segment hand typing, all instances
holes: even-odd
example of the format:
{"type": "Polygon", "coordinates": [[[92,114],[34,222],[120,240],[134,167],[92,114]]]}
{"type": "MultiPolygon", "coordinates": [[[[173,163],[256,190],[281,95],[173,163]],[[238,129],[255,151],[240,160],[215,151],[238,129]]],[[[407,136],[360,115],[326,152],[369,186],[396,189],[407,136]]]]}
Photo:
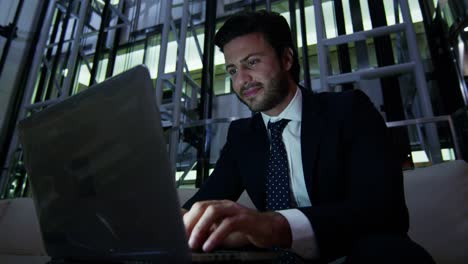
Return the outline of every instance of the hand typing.
{"type": "Polygon", "coordinates": [[[281,214],[274,212],[261,212],[247,208],[237,203],[227,200],[213,200],[211,201],[204,201],[195,203],[189,211],[182,210],[184,224],[189,242],[189,247],[193,249],[201,249],[207,252],[211,251],[215,248],[221,246],[231,248],[252,245],[263,248],[276,247],[289,248],[291,245],[291,233],[288,221],[281,214]]]}

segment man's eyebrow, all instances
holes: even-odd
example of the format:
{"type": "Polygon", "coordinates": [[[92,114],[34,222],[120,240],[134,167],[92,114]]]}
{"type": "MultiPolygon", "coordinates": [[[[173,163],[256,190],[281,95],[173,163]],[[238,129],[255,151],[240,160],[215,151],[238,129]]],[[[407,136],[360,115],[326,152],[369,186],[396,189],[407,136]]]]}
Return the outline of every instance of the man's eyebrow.
{"type": "Polygon", "coordinates": [[[231,63],[232,64],[227,64],[225,67],[225,69],[227,72],[230,67],[234,67],[235,65],[231,63]]]}
{"type": "MultiPolygon", "coordinates": [[[[264,53],[260,52],[254,52],[256,53],[251,53],[246,56],[239,61],[242,63],[248,60],[250,57],[258,55],[262,55],[264,53]]],[[[225,65],[225,69],[227,72],[228,68],[236,66],[232,63],[225,65]]]]}
{"type": "Polygon", "coordinates": [[[243,62],[247,61],[250,57],[255,56],[261,55],[264,53],[260,52],[254,52],[256,53],[251,53],[246,56],[242,59],[241,58],[241,62],[243,62]]]}

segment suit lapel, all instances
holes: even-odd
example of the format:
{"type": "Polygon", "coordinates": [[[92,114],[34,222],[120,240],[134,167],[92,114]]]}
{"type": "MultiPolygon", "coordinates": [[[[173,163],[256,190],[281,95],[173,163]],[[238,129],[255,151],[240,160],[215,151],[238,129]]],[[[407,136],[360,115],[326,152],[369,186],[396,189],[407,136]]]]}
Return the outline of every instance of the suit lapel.
{"type": "Polygon", "coordinates": [[[317,96],[308,91],[301,89],[303,96],[302,121],[301,128],[301,144],[302,162],[306,186],[311,202],[315,201],[317,187],[316,161],[318,155],[320,144],[321,121],[321,117],[319,113],[319,103],[317,99],[317,96]]]}

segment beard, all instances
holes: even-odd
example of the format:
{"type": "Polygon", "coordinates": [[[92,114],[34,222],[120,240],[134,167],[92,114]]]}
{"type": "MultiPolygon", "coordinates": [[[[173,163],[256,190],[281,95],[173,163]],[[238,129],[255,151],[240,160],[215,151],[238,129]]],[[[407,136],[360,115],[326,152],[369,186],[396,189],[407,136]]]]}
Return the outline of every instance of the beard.
{"type": "Polygon", "coordinates": [[[288,93],[288,84],[287,73],[281,72],[277,78],[272,79],[266,83],[256,83],[252,85],[256,86],[260,85],[263,90],[263,95],[257,96],[247,99],[242,98],[243,91],[247,90],[250,86],[248,85],[242,88],[239,93],[240,94],[236,93],[236,95],[240,101],[246,105],[251,111],[256,112],[264,112],[272,109],[283,101],[287,97],[288,93]]]}

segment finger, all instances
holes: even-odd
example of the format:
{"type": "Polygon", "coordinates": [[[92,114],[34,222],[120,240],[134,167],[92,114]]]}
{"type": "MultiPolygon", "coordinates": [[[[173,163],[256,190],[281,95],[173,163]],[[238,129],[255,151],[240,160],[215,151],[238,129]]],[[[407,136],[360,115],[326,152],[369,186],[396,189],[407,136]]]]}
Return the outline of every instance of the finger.
{"type": "Polygon", "coordinates": [[[186,213],[184,214],[183,219],[184,225],[186,230],[186,234],[188,238],[189,238],[194,227],[201,217],[206,209],[210,204],[216,203],[219,201],[201,201],[203,202],[198,202],[194,204],[190,210],[186,213]]]}
{"type": "Polygon", "coordinates": [[[249,240],[245,234],[237,231],[233,231],[223,240],[219,246],[223,247],[224,248],[237,248],[249,245],[253,245],[252,244],[249,240]]]}
{"type": "Polygon", "coordinates": [[[286,238],[276,239],[282,235],[280,234],[276,234],[276,232],[272,225],[276,220],[275,219],[277,213],[273,214],[268,214],[251,211],[247,211],[242,214],[235,215],[231,217],[223,219],[216,230],[210,234],[203,245],[202,249],[205,251],[210,251],[222,244],[228,239],[230,244],[240,244],[244,245],[248,244],[252,244],[258,247],[265,248],[276,245],[281,246],[285,240],[289,244],[290,237],[286,238]],[[241,233],[243,236],[229,236],[233,233],[241,233]],[[260,225],[257,223],[263,223],[260,225]]]}
{"type": "Polygon", "coordinates": [[[224,218],[229,216],[235,213],[235,209],[230,202],[222,202],[218,203],[215,203],[208,205],[203,214],[195,225],[191,232],[189,239],[189,246],[192,248],[198,248],[201,246],[212,231],[213,225],[215,225],[219,222],[224,218]]]}
{"type": "Polygon", "coordinates": [[[224,218],[214,232],[212,232],[203,245],[202,249],[207,252],[211,251],[215,248],[223,244],[225,240],[229,238],[229,244],[244,244],[247,242],[243,239],[246,236],[240,236],[240,235],[229,237],[232,234],[236,232],[243,233],[243,229],[244,230],[248,228],[246,226],[248,222],[247,218],[250,217],[247,215],[235,215],[230,217],[224,218]]]}

